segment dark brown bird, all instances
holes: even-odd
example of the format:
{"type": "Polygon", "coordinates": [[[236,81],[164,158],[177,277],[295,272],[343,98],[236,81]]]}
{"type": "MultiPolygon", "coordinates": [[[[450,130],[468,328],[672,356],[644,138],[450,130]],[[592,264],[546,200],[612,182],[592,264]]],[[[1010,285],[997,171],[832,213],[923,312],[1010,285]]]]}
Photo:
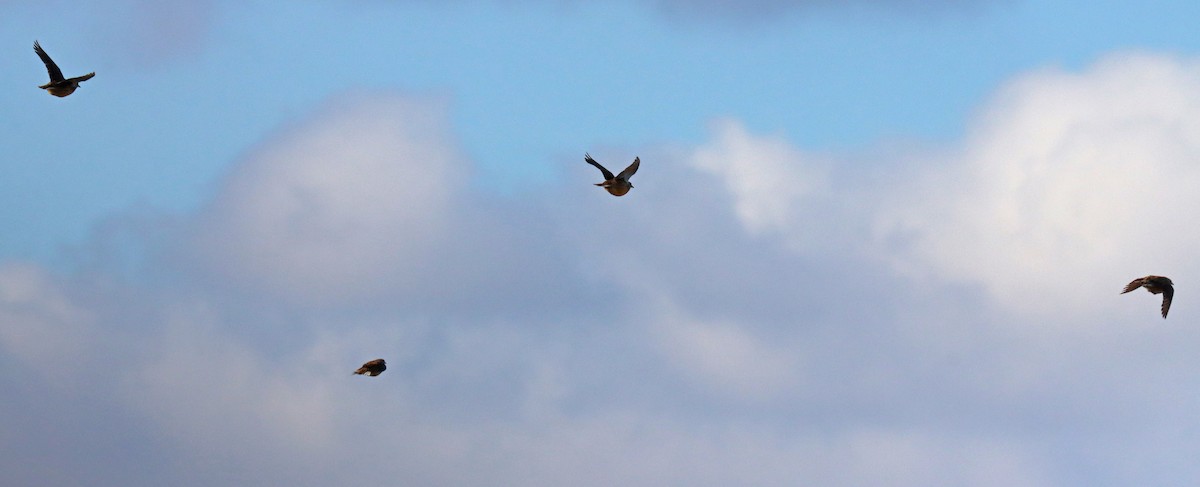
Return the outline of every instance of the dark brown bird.
{"type": "Polygon", "coordinates": [[[1159,276],[1150,275],[1145,277],[1139,278],[1134,280],[1127,285],[1122,292],[1122,294],[1127,293],[1141,287],[1154,294],[1163,294],[1163,298],[1161,308],[1161,314],[1165,320],[1172,302],[1174,291],[1172,282],[1170,278],[1159,276]]]}
{"type": "Polygon", "coordinates": [[[636,173],[640,164],[640,158],[636,157],[632,164],[615,177],[612,173],[593,159],[589,154],[585,153],[585,161],[599,169],[603,174],[605,181],[601,183],[595,183],[596,186],[600,186],[604,188],[611,194],[618,197],[627,194],[634,186],[629,182],[629,178],[636,173]]]}
{"type": "Polygon", "coordinates": [[[354,372],[354,374],[359,375],[365,374],[372,377],[377,376],[386,370],[386,361],[382,358],[373,360],[367,362],[354,372]]]}
{"type": "Polygon", "coordinates": [[[42,48],[39,43],[35,40],[34,47],[35,51],[44,63],[50,77],[50,81],[46,84],[38,87],[46,90],[51,94],[58,97],[65,97],[71,94],[78,88],[80,83],[89,79],[95,76],[95,71],[82,76],[66,79],[57,65],[42,48]]]}

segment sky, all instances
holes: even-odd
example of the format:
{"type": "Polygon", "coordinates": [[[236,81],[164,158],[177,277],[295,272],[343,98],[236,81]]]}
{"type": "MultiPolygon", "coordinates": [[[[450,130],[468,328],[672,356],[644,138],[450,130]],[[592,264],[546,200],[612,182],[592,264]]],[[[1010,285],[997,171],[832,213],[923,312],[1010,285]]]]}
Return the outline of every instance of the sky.
{"type": "Polygon", "coordinates": [[[1196,485],[1200,480],[1200,331],[1189,288],[1200,279],[1200,232],[1188,219],[1200,197],[1200,39],[1193,30],[1200,3],[994,0],[634,0],[304,1],[300,2],[0,0],[0,226],[0,484],[51,486],[229,485],[660,486],[666,485],[1003,486],[1196,485]],[[67,98],[38,91],[48,77],[31,46],[37,39],[68,76],[98,73],[67,98]],[[1169,275],[1179,291],[1167,320],[1149,292],[1119,293],[1127,282],[1148,274],[1169,275]],[[641,157],[632,192],[618,199],[592,185],[602,180],[584,152],[616,172],[641,157]],[[350,373],[373,358],[386,358],[389,369],[374,379],[350,373]]]}

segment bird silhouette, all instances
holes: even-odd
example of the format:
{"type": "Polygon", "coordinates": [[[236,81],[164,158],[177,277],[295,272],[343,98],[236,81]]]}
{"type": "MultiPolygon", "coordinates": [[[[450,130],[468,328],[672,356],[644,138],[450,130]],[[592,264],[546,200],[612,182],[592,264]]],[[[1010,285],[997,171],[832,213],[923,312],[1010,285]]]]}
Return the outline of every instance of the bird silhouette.
{"type": "Polygon", "coordinates": [[[377,376],[386,370],[386,363],[384,359],[380,358],[369,361],[365,363],[353,373],[359,376],[365,374],[372,377],[377,376]]]}
{"type": "Polygon", "coordinates": [[[1163,299],[1161,307],[1161,314],[1165,320],[1172,302],[1174,291],[1171,279],[1161,276],[1149,275],[1132,281],[1125,287],[1121,294],[1127,293],[1141,287],[1154,294],[1163,294],[1163,299]]]}
{"type": "Polygon", "coordinates": [[[64,78],[60,69],[56,64],[42,48],[39,43],[35,39],[34,48],[35,51],[44,63],[50,77],[50,81],[46,84],[38,87],[44,89],[51,94],[58,97],[65,97],[71,94],[78,88],[80,83],[89,79],[95,76],[95,71],[82,76],[71,78],[64,78]]]}
{"type": "Polygon", "coordinates": [[[640,158],[636,158],[628,167],[615,177],[612,173],[593,159],[589,154],[585,153],[585,161],[599,169],[603,174],[605,181],[601,183],[595,183],[596,186],[600,186],[604,188],[611,194],[618,197],[626,194],[634,187],[629,181],[630,177],[635,174],[639,167],[640,163],[640,158]]]}

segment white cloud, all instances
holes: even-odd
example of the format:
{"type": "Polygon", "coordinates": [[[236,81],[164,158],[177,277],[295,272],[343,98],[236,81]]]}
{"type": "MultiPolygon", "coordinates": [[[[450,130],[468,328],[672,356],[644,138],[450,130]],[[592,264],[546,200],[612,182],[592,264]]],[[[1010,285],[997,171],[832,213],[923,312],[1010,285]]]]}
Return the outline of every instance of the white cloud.
{"type": "MultiPolygon", "coordinates": [[[[1188,254],[1200,243],[1200,233],[1186,223],[1186,209],[1200,205],[1196,188],[1200,175],[1200,103],[1200,64],[1160,56],[1121,54],[1108,57],[1084,73],[1075,74],[1047,69],[1010,82],[982,111],[963,148],[919,174],[917,183],[894,185],[879,219],[880,237],[899,246],[898,262],[905,267],[954,281],[978,282],[1004,307],[1046,315],[1087,314],[1088,308],[1114,310],[1120,288],[1132,278],[1154,273],[1182,277],[1200,270],[1188,254]]],[[[1153,315],[1154,303],[1138,303],[1139,310],[1153,315]]]]}
{"type": "Polygon", "coordinates": [[[8,354],[18,357],[23,365],[43,377],[56,380],[66,380],[84,365],[88,345],[95,340],[90,326],[95,317],[85,309],[75,304],[71,297],[66,295],[50,274],[39,267],[28,264],[0,264],[0,347],[8,354]]]}
{"type": "MultiPolygon", "coordinates": [[[[468,169],[449,132],[444,104],[395,95],[339,97],[238,161],[209,204],[150,242],[152,259],[121,276],[56,276],[29,264],[0,268],[0,349],[20,367],[0,369],[0,381],[45,400],[0,400],[0,446],[16,451],[12,442],[70,443],[73,431],[9,419],[37,417],[48,403],[63,424],[108,424],[123,434],[94,435],[95,450],[127,453],[111,464],[84,450],[55,454],[67,480],[108,468],[112,480],[133,469],[147,481],[96,481],[96,485],[154,484],[157,476],[195,485],[335,485],[403,482],[424,485],[1093,485],[1077,465],[1094,465],[1106,481],[1153,483],[1196,477],[1193,447],[1180,431],[1197,404],[1180,390],[1195,390],[1193,327],[1131,327],[1126,316],[1156,317],[1151,295],[1117,296],[1128,277],[1175,268],[1184,290],[1197,232],[1161,207],[1191,208],[1196,140],[1196,67],[1187,60],[1120,54],[1079,75],[1045,70],[1013,81],[981,113],[960,148],[900,155],[877,165],[897,171],[881,179],[842,178],[847,157],[811,155],[779,137],[749,133],[738,121],[718,121],[710,140],[691,151],[644,151],[645,177],[632,196],[616,200],[590,186],[590,177],[558,189],[506,199],[479,196],[466,184],[468,169]],[[27,370],[62,350],[80,356],[78,388],[43,384],[27,370]],[[389,371],[377,378],[351,377],[353,367],[376,356],[389,360],[389,371]],[[1088,322],[1069,337],[1031,330],[1088,322]],[[155,475],[131,467],[156,454],[155,475]]],[[[22,470],[20,461],[0,455],[0,471],[22,470]]],[[[1172,324],[1188,310],[1182,290],[1172,324]]]]}
{"type": "Polygon", "coordinates": [[[1021,485],[1025,486],[1054,485],[1041,462],[1024,446],[986,438],[952,438],[929,433],[881,430],[853,431],[838,439],[832,451],[830,464],[835,465],[828,474],[832,485],[945,485],[1000,486],[1021,485]]]}
{"type": "Polygon", "coordinates": [[[800,217],[812,214],[813,202],[828,195],[827,171],[824,162],[803,154],[780,136],[759,137],[748,133],[739,122],[727,119],[712,123],[713,140],[698,148],[691,157],[694,167],[717,177],[734,197],[734,206],[741,221],[749,231],[756,234],[804,225],[800,217]]]}
{"type": "Polygon", "coordinates": [[[128,400],[148,418],[161,424],[176,440],[212,455],[228,456],[233,459],[256,447],[277,449],[286,444],[289,454],[320,454],[333,438],[335,403],[327,375],[313,375],[305,364],[292,357],[265,358],[259,352],[218,331],[217,316],[199,304],[168,308],[160,333],[143,338],[153,345],[137,363],[137,370],[121,371],[128,400]],[[234,451],[229,448],[231,441],[242,445],[234,451]]]}
{"type": "Polygon", "coordinates": [[[298,300],[316,302],[374,295],[391,287],[414,288],[422,285],[419,277],[434,271],[427,264],[449,239],[447,226],[455,209],[454,197],[463,190],[465,167],[450,138],[444,110],[439,103],[394,96],[360,94],[330,102],[302,125],[293,127],[253,153],[227,177],[213,203],[201,213],[192,239],[205,267],[228,278],[298,300]]]}
{"type": "Polygon", "coordinates": [[[765,400],[774,398],[806,385],[801,380],[805,375],[799,372],[805,365],[802,348],[791,344],[769,343],[753,334],[752,330],[734,323],[702,320],[690,316],[673,304],[663,304],[659,315],[653,321],[652,335],[661,353],[693,383],[720,395],[739,400],[765,400]]]}

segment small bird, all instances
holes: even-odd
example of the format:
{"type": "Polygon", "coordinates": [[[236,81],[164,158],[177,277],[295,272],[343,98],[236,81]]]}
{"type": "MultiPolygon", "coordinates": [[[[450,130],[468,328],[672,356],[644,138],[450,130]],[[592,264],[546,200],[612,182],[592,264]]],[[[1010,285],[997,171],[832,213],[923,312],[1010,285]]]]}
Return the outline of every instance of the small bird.
{"type": "Polygon", "coordinates": [[[1163,294],[1163,299],[1161,307],[1161,312],[1164,319],[1166,318],[1172,302],[1174,291],[1172,282],[1170,278],[1159,276],[1150,275],[1132,281],[1125,287],[1121,294],[1127,293],[1141,287],[1154,294],[1163,294]]]}
{"type": "Polygon", "coordinates": [[[360,375],[365,374],[372,377],[377,376],[386,370],[386,364],[385,360],[380,358],[366,362],[358,369],[353,374],[360,375]]]}
{"type": "Polygon", "coordinates": [[[590,164],[598,168],[603,174],[605,181],[601,183],[595,183],[596,186],[600,186],[604,188],[611,194],[618,197],[627,194],[634,186],[629,182],[629,178],[636,173],[640,164],[640,158],[635,157],[634,162],[619,174],[614,177],[612,173],[593,159],[589,154],[585,153],[585,161],[590,164]]]}
{"type": "Polygon", "coordinates": [[[35,39],[34,49],[45,65],[50,77],[50,82],[38,87],[44,89],[51,94],[58,97],[65,97],[71,94],[78,88],[80,83],[89,79],[95,76],[95,71],[82,76],[66,79],[57,65],[42,48],[39,43],[35,39]]]}

